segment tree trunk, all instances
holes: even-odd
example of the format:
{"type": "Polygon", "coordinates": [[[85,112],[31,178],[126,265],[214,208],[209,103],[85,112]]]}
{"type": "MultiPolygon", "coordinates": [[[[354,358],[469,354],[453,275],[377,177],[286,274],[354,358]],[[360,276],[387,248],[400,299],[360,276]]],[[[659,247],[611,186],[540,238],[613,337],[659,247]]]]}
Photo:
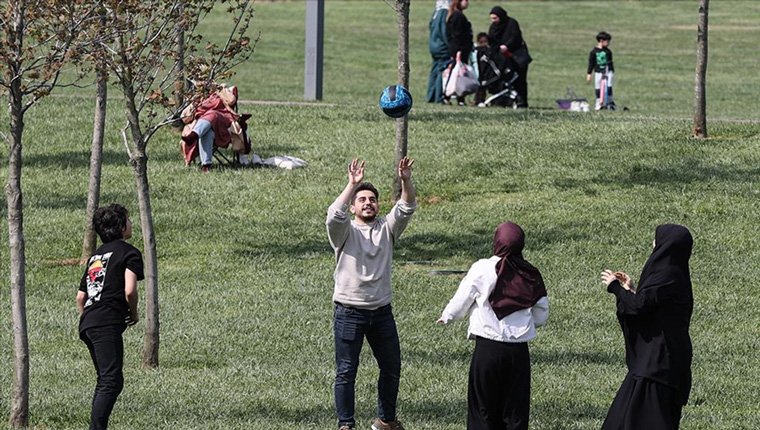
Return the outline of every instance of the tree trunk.
{"type": "MultiPolygon", "coordinates": [[[[185,77],[184,72],[185,66],[184,62],[185,56],[185,41],[184,24],[177,30],[176,39],[176,49],[175,68],[174,95],[176,104],[175,108],[178,112],[182,110],[182,105],[184,104],[185,90],[185,77]]],[[[180,3],[176,12],[181,17],[184,13],[184,3],[180,3]]],[[[178,125],[182,124],[182,121],[180,120],[178,125]]]]}
{"type": "Polygon", "coordinates": [[[25,244],[23,228],[23,203],[21,185],[23,114],[21,107],[20,79],[13,82],[10,96],[11,130],[12,139],[8,162],[8,180],[5,186],[6,197],[10,255],[10,276],[13,341],[13,362],[14,376],[11,393],[11,407],[9,425],[15,428],[28,427],[29,391],[29,352],[25,296],[25,244]]]}
{"type": "Polygon", "coordinates": [[[152,214],[147,167],[147,156],[144,135],[140,128],[139,115],[136,107],[134,90],[131,85],[132,78],[129,70],[123,75],[122,89],[125,97],[127,117],[132,138],[134,153],[130,154],[130,162],[134,168],[137,190],[144,249],[146,290],[145,297],[146,310],[144,343],[142,358],[142,366],[148,368],[157,368],[159,364],[159,315],[158,292],[157,258],[155,236],[152,214]]]}
{"type": "MultiPolygon", "coordinates": [[[[410,72],[409,59],[409,24],[410,0],[397,0],[396,4],[398,28],[398,80],[401,85],[409,90],[409,76],[410,72]]],[[[407,156],[408,142],[408,114],[396,119],[395,130],[396,141],[395,146],[394,183],[393,202],[397,201],[401,195],[401,182],[397,172],[397,167],[400,160],[407,156]]]]}
{"type": "Polygon", "coordinates": [[[103,144],[105,127],[107,96],[107,73],[104,68],[99,67],[97,73],[97,89],[92,143],[91,145],[90,172],[88,188],[88,196],[85,219],[85,231],[84,235],[81,259],[83,265],[96,249],[96,233],[93,228],[92,221],[93,216],[99,205],[100,199],[100,192],[102,165],[103,144]]]}
{"type": "Polygon", "coordinates": [[[146,312],[144,341],[142,359],[142,366],[148,368],[157,368],[159,364],[159,314],[158,291],[157,259],[155,235],[152,214],[147,167],[147,157],[143,148],[138,150],[132,162],[136,180],[142,232],[144,245],[145,273],[146,286],[145,299],[146,312]]]}
{"type": "MultiPolygon", "coordinates": [[[[12,79],[9,90],[9,103],[11,138],[8,160],[8,178],[5,188],[9,241],[11,304],[13,339],[13,378],[11,392],[9,426],[13,428],[24,428],[28,426],[29,406],[29,351],[25,295],[25,244],[23,228],[23,199],[21,185],[22,163],[22,138],[24,126],[23,94],[21,86],[21,79],[12,79]]],[[[19,76],[21,72],[22,45],[25,25],[24,19],[26,5],[24,1],[19,1],[14,5],[13,16],[12,42],[15,60],[7,65],[14,76],[19,76]]]]}
{"type": "Polygon", "coordinates": [[[706,125],[706,76],[708,57],[708,14],[709,0],[700,0],[698,21],[697,44],[697,57],[695,79],[695,108],[693,121],[693,136],[697,138],[707,138],[708,136],[706,125]]]}

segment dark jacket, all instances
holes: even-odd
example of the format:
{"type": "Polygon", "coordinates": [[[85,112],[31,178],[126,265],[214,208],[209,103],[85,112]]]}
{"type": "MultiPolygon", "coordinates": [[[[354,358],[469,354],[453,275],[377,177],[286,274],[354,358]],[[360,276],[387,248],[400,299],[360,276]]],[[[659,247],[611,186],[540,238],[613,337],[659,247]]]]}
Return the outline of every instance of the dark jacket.
{"type": "Polygon", "coordinates": [[[491,24],[488,34],[492,45],[497,46],[502,45],[506,45],[509,51],[513,53],[525,46],[525,44],[519,24],[515,19],[508,16],[504,10],[499,7],[496,7],[491,11],[501,18],[499,23],[491,24]]]}
{"type": "Polygon", "coordinates": [[[448,20],[446,26],[448,47],[449,53],[452,58],[456,57],[457,52],[461,52],[461,58],[462,62],[467,63],[470,54],[473,48],[473,36],[471,23],[461,11],[455,11],[448,20]]]}

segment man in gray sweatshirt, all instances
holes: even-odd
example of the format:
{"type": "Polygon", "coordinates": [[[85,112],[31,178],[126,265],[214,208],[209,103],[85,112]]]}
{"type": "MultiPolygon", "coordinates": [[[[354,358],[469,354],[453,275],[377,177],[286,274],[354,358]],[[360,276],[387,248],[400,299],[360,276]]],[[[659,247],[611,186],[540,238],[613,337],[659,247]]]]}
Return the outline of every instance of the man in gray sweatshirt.
{"type": "Polygon", "coordinates": [[[378,416],[372,423],[372,430],[404,430],[395,415],[401,368],[399,339],[391,307],[391,268],[394,243],[405,229],[416,207],[416,192],[411,180],[413,160],[404,157],[398,163],[398,175],[401,181],[401,197],[386,217],[379,216],[378,191],[371,183],[363,182],[365,162],[353,159],[348,168],[348,183],[340,195],[328,209],[326,223],[329,241],[336,255],[336,268],[334,272],[334,329],[336,353],[336,374],[334,390],[339,430],[354,429],[355,382],[361,348],[366,337],[381,370],[378,380],[378,416]],[[347,210],[355,216],[352,221],[347,210]]]}

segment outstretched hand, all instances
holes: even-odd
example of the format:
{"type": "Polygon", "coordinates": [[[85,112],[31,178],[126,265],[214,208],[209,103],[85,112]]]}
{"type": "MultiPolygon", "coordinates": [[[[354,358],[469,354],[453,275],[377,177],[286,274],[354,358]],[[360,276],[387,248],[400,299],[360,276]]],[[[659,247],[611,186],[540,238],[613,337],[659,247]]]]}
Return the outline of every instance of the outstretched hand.
{"type": "Polygon", "coordinates": [[[412,165],[414,164],[414,160],[408,158],[408,157],[404,157],[399,161],[398,168],[398,175],[400,179],[405,180],[410,180],[412,173],[412,165]]]}
{"type": "Polygon", "coordinates": [[[365,161],[363,160],[353,159],[348,167],[348,180],[350,184],[356,185],[361,183],[364,177],[364,173],[365,161]]]}

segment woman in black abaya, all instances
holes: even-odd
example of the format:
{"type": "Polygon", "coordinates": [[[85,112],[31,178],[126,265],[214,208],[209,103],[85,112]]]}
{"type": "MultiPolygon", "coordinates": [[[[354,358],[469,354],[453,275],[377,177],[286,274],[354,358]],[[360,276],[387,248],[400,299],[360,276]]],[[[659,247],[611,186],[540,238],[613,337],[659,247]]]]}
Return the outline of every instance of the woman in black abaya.
{"type": "Polygon", "coordinates": [[[628,372],[610,408],[602,427],[603,430],[637,430],[644,429],[659,430],[678,429],[683,405],[687,402],[691,386],[692,345],[689,334],[689,328],[693,307],[693,299],[689,268],[689,260],[692,250],[693,240],[688,228],[679,225],[665,224],[657,227],[655,234],[654,248],[642,271],[638,288],[634,288],[631,278],[624,273],[605,270],[602,274],[602,281],[617,298],[617,315],[624,337],[628,372]]]}
{"type": "MultiPolygon", "coordinates": [[[[446,21],[447,43],[450,56],[452,60],[456,60],[458,54],[462,64],[468,64],[470,55],[473,48],[473,36],[471,23],[464,14],[464,10],[468,8],[469,4],[469,0],[452,0],[448,10],[446,21]]],[[[458,105],[465,106],[465,96],[460,96],[457,100],[458,105]]],[[[444,97],[444,103],[449,103],[448,98],[444,97]]]]}
{"type": "Polygon", "coordinates": [[[513,18],[508,15],[506,10],[499,6],[491,8],[490,15],[491,24],[489,28],[488,35],[492,45],[506,58],[507,65],[517,73],[517,78],[514,84],[515,89],[520,96],[520,100],[517,106],[519,108],[528,108],[528,85],[527,81],[528,67],[531,59],[518,22],[513,18]]]}

